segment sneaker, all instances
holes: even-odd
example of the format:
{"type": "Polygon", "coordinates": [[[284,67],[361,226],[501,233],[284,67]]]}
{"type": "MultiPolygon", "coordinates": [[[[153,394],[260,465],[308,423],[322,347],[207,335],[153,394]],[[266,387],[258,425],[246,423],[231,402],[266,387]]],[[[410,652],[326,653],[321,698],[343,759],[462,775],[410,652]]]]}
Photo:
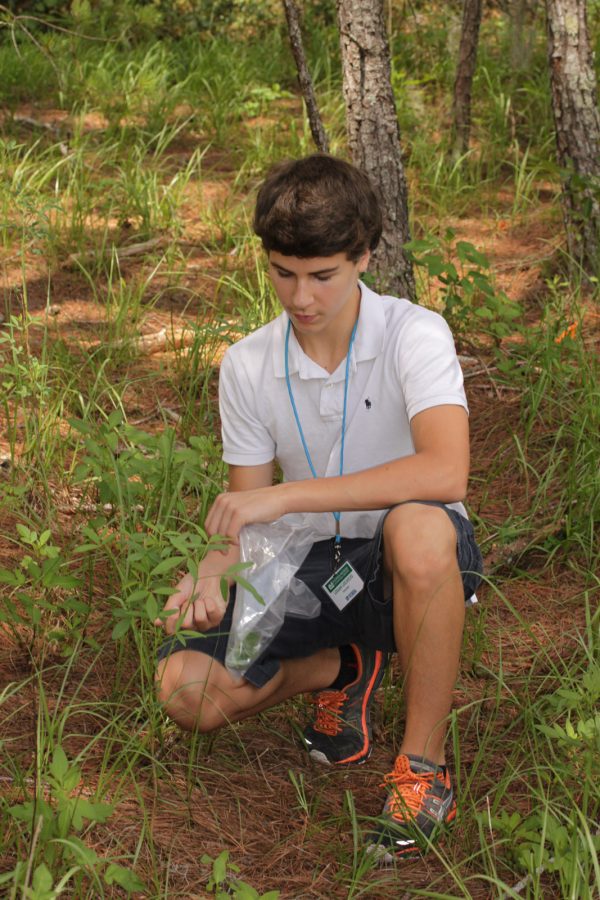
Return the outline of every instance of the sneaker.
{"type": "Polygon", "coordinates": [[[394,770],[386,776],[383,786],[391,789],[377,827],[369,836],[368,852],[376,856],[381,864],[390,864],[397,860],[413,859],[423,854],[437,837],[445,824],[449,824],[456,817],[456,807],[448,771],[421,756],[399,755],[396,760],[394,770]]]}
{"type": "Polygon", "coordinates": [[[372,749],[372,733],[370,719],[371,704],[375,692],[381,683],[389,655],[381,650],[373,650],[352,644],[357,664],[357,676],[342,689],[330,689],[319,692],[313,701],[317,707],[314,723],[305,729],[303,735],[305,745],[311,757],[320,763],[338,765],[352,765],[364,763],[370,756],[372,749]]]}

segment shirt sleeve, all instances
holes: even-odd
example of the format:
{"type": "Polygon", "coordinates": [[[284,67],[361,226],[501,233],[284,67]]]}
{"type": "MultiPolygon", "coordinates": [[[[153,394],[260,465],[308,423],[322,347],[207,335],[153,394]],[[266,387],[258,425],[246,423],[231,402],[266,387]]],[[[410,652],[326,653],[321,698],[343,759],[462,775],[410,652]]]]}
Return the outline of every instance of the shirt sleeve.
{"type": "Polygon", "coordinates": [[[219,403],[222,431],[223,459],[227,464],[243,466],[261,465],[273,460],[275,455],[275,444],[268,430],[258,417],[252,382],[239,355],[237,357],[228,349],[221,363],[219,379],[219,403]]]}
{"type": "Polygon", "coordinates": [[[409,421],[417,414],[426,409],[440,405],[459,405],[468,410],[464,388],[462,371],[456,353],[453,337],[445,320],[437,313],[419,308],[416,314],[402,331],[401,340],[397,362],[409,421]]]}

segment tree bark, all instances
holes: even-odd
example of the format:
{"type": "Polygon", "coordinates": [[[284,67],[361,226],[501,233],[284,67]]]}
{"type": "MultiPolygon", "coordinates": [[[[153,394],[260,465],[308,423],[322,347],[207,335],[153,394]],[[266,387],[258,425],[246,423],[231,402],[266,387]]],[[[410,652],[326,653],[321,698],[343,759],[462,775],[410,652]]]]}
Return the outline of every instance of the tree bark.
{"type": "Polygon", "coordinates": [[[482,0],[464,0],[461,34],[457,68],[454,87],[452,151],[455,160],[468,153],[471,122],[471,100],[473,79],[475,70],[480,26],[482,15],[482,0]]]}
{"type": "Polygon", "coordinates": [[[371,265],[380,290],[388,291],[413,300],[416,296],[412,266],[403,249],[403,245],[410,240],[408,213],[408,194],[401,152],[400,133],[391,81],[391,64],[384,17],[383,0],[337,0],[343,74],[343,90],[346,108],[346,123],[349,146],[353,162],[367,173],[379,193],[383,211],[383,235],[371,265]]]}
{"type": "Polygon", "coordinates": [[[600,121],[595,73],[587,26],[585,0],[546,0],[549,58],[553,109],[556,133],[558,163],[563,171],[563,207],[569,252],[572,258],[589,276],[598,276],[600,269],[600,121]]]}
{"type": "Polygon", "coordinates": [[[296,64],[299,82],[304,101],[306,106],[310,129],[316,146],[322,152],[329,153],[329,144],[319,111],[311,76],[307,64],[303,45],[299,10],[294,0],[283,0],[292,50],[296,64]]]}

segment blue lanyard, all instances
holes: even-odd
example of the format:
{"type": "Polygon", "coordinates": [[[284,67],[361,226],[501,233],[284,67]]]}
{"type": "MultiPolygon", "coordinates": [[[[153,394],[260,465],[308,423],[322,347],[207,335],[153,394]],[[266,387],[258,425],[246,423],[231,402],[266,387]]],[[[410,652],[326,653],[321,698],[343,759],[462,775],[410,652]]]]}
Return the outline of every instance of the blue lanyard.
{"type": "MultiPolygon", "coordinates": [[[[292,390],[289,372],[289,341],[291,329],[291,320],[288,320],[285,342],[285,373],[287,389],[298,430],[309,467],[313,477],[318,479],[304,435],[292,390]]],[[[358,324],[358,317],[351,333],[346,360],[343,409],[341,436],[340,459],[339,476],[343,475],[343,471],[348,391],[350,359],[358,324]]],[[[341,542],[340,525],[341,514],[338,510],[333,513],[336,523],[336,532],[335,541],[338,546],[341,542]]]]}

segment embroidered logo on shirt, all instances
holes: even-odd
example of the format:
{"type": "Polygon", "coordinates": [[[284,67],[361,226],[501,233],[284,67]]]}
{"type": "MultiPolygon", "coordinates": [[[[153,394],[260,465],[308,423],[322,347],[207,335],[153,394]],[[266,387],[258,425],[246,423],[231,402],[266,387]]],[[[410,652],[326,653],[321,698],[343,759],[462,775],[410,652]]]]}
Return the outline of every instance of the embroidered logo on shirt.
{"type": "Polygon", "coordinates": [[[366,398],[364,402],[365,402],[365,406],[367,410],[370,410],[372,408],[372,404],[369,398],[366,398]]]}

